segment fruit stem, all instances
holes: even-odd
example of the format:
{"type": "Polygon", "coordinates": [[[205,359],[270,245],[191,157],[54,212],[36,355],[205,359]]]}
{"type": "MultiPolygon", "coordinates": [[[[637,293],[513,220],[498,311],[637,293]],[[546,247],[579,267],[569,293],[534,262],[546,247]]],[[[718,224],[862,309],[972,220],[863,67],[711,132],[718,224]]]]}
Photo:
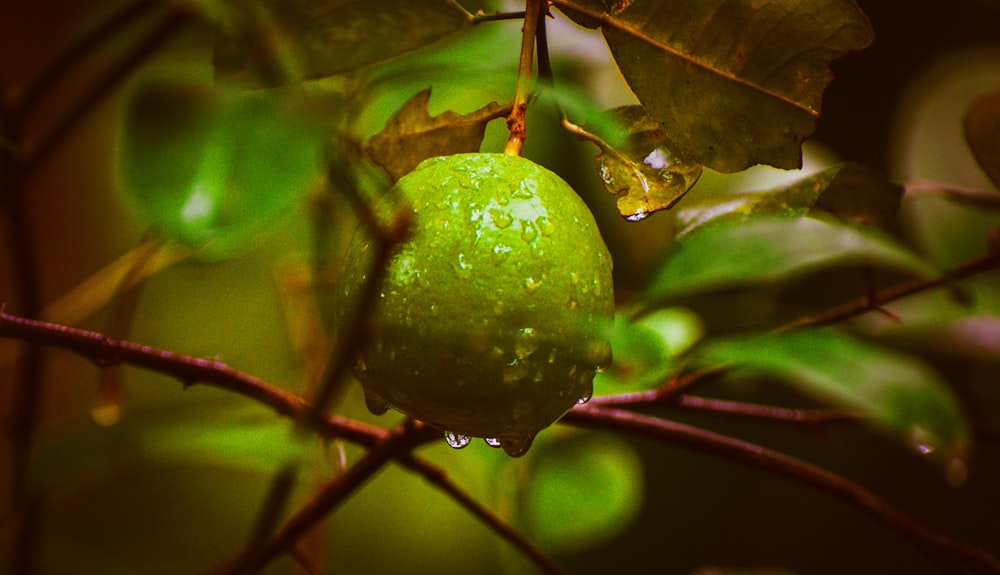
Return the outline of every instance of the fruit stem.
{"type": "Polygon", "coordinates": [[[522,38],[518,69],[518,81],[512,110],[507,119],[509,137],[504,150],[505,154],[517,156],[521,155],[526,137],[526,126],[525,117],[533,76],[533,68],[534,50],[539,21],[547,9],[548,0],[526,0],[526,6],[522,31],[522,38]]]}

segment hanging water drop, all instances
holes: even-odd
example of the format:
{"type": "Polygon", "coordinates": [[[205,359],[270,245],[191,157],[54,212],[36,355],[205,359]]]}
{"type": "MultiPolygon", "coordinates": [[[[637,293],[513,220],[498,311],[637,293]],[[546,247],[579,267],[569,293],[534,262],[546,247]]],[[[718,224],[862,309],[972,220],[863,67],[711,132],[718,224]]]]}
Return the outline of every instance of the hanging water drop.
{"type": "Polygon", "coordinates": [[[501,442],[498,438],[494,437],[487,437],[483,439],[487,445],[494,448],[497,448],[501,447],[501,442]]]}
{"type": "Polygon", "coordinates": [[[589,402],[592,397],[593,393],[592,387],[589,387],[585,394],[577,399],[577,404],[581,405],[589,402]]]}
{"type": "Polygon", "coordinates": [[[452,432],[446,431],[444,435],[446,441],[449,446],[455,449],[460,449],[465,447],[469,444],[471,440],[469,436],[452,432]]]}
{"type": "Polygon", "coordinates": [[[373,394],[365,392],[365,404],[370,413],[377,416],[384,415],[389,409],[389,405],[381,399],[373,394]]]}
{"type": "Polygon", "coordinates": [[[534,435],[516,439],[512,438],[505,438],[500,440],[501,446],[506,454],[511,457],[521,457],[527,452],[533,441],[534,435]]]}

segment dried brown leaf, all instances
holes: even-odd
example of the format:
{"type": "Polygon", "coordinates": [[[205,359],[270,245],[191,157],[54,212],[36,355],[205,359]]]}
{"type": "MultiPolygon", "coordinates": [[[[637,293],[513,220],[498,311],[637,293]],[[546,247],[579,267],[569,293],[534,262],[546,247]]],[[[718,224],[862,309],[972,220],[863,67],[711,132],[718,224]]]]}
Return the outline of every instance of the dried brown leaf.
{"type": "Polygon", "coordinates": [[[371,159],[386,170],[394,182],[411,171],[423,160],[433,157],[478,151],[483,139],[486,125],[490,121],[507,115],[511,107],[492,102],[471,113],[462,115],[450,110],[432,118],[428,112],[428,104],[432,90],[429,88],[418,93],[405,103],[388,121],[383,131],[371,138],[365,148],[371,159]]]}

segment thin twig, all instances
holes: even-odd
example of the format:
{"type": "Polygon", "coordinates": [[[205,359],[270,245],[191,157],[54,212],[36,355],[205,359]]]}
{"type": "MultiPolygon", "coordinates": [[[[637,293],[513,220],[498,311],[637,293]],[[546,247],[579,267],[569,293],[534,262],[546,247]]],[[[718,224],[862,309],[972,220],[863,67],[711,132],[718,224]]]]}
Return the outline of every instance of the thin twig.
{"type": "Polygon", "coordinates": [[[359,299],[352,307],[353,316],[345,329],[352,337],[342,338],[324,376],[313,397],[314,417],[322,418],[340,386],[355,363],[358,352],[366,342],[366,324],[370,314],[376,305],[382,282],[388,270],[388,264],[393,254],[411,233],[413,224],[411,214],[404,210],[397,211],[391,224],[387,227],[381,223],[368,201],[361,197],[354,185],[342,175],[340,166],[332,165],[328,171],[329,180],[349,202],[354,212],[359,218],[365,230],[373,236],[375,252],[366,281],[359,299]]]}
{"type": "Polygon", "coordinates": [[[824,425],[833,423],[856,422],[864,418],[858,413],[834,409],[798,409],[717,399],[688,395],[677,396],[674,404],[678,407],[734,416],[747,417],[777,422],[812,425],[824,425]]]}
{"type": "MultiPolygon", "coordinates": [[[[127,364],[163,374],[179,380],[185,387],[200,383],[237,393],[272,408],[277,413],[299,421],[305,420],[304,414],[312,410],[302,398],[274,387],[257,378],[234,369],[221,362],[181,354],[132,342],[112,339],[102,334],[11,315],[0,308],[0,337],[12,338],[31,343],[47,345],[73,351],[86,357],[99,366],[127,364]]],[[[317,420],[314,428],[320,436],[328,438],[337,437],[366,446],[371,446],[385,439],[390,432],[384,428],[373,426],[342,417],[330,415],[317,420]]]]}
{"type": "Polygon", "coordinates": [[[617,406],[670,404],[685,391],[690,391],[694,386],[706,384],[717,380],[727,372],[727,367],[714,367],[678,373],[670,378],[667,382],[657,388],[645,391],[597,396],[591,399],[588,405],[610,405],[617,406]]]}
{"type": "Polygon", "coordinates": [[[868,513],[915,544],[931,558],[947,569],[958,567],[972,568],[985,573],[1000,574],[1000,561],[983,549],[953,540],[921,525],[870,491],[832,472],[784,454],[751,443],[671,421],[612,408],[587,405],[572,410],[560,421],[574,426],[628,433],[721,456],[726,459],[783,476],[828,493],[868,513]]]}
{"type": "Polygon", "coordinates": [[[469,18],[469,23],[475,25],[486,22],[504,21],[511,20],[522,19],[526,16],[524,11],[503,12],[498,11],[490,13],[487,13],[480,9],[469,18]]]}
{"type": "Polygon", "coordinates": [[[533,78],[533,68],[534,50],[538,25],[545,12],[547,4],[546,0],[526,0],[526,6],[519,59],[516,90],[512,110],[507,119],[507,125],[509,132],[508,140],[504,150],[504,154],[519,156],[522,152],[526,136],[526,114],[533,78]]]}
{"type": "Polygon", "coordinates": [[[941,277],[927,280],[918,280],[882,290],[874,298],[866,296],[838,307],[792,321],[779,328],[778,331],[834,324],[871,311],[875,308],[917,293],[940,287],[947,287],[950,283],[965,279],[986,272],[1000,269],[1000,251],[984,255],[947,270],[941,277]]]}
{"type": "Polygon", "coordinates": [[[325,485],[314,498],[293,515],[276,533],[258,546],[246,549],[237,556],[208,571],[204,575],[233,575],[262,568],[282,554],[291,553],[298,542],[349,497],[370,479],[391,460],[411,451],[414,447],[428,440],[428,431],[434,432],[434,439],[438,438],[437,432],[410,420],[394,429],[389,436],[376,444],[354,464],[325,485]]]}
{"type": "Polygon", "coordinates": [[[492,511],[473,498],[452,481],[444,470],[423,459],[411,455],[409,457],[399,458],[398,463],[419,474],[434,486],[441,490],[471,514],[482,522],[496,534],[510,543],[529,559],[544,573],[551,575],[567,575],[565,571],[531,541],[492,511]]]}

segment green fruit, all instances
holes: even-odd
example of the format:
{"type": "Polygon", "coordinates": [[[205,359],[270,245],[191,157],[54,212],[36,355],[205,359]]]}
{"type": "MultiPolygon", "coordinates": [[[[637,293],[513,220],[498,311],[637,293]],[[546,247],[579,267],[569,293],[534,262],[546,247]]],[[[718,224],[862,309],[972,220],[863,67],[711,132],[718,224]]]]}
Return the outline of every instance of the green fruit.
{"type": "MultiPolygon", "coordinates": [[[[452,446],[462,447],[470,436],[481,437],[515,457],[525,453],[537,433],[591,395],[594,374],[612,360],[609,339],[614,310],[611,258],[589,209],[560,177],[524,158],[499,154],[464,154],[428,159],[399,181],[381,207],[399,200],[413,209],[414,231],[390,260],[371,319],[368,344],[361,352],[354,374],[363,386],[369,409],[379,414],[391,407],[442,429],[452,446]]],[[[373,239],[362,229],[350,244],[344,271],[340,317],[349,316],[372,268],[373,239]]]]}

